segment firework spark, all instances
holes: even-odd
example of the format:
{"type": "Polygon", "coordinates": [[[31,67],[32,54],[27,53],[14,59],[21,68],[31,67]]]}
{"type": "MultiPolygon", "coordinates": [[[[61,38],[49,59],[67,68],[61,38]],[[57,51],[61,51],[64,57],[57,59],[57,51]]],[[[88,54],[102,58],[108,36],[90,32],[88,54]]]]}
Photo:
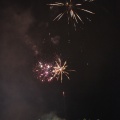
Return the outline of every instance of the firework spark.
{"type": "Polygon", "coordinates": [[[53,66],[49,64],[43,64],[42,62],[38,62],[35,67],[33,71],[34,72],[36,73],[37,77],[37,79],[41,80],[43,82],[48,81],[46,82],[50,82],[53,78],[53,71],[52,73],[53,69],[53,66]]]}
{"type": "Polygon", "coordinates": [[[62,92],[63,96],[65,96],[65,92],[64,91],[62,92]]]}
{"type": "Polygon", "coordinates": [[[62,65],[61,59],[59,58],[58,57],[57,61],[55,61],[54,65],[48,64],[43,64],[42,62],[38,62],[35,67],[33,71],[34,72],[36,73],[38,80],[39,78],[42,82],[46,82],[44,81],[49,82],[50,82],[55,79],[59,80],[59,78],[62,84],[63,76],[64,75],[69,79],[70,79],[69,76],[69,71],[75,71],[73,70],[67,70],[67,66],[68,67],[66,60],[62,65]]]}
{"type": "MultiPolygon", "coordinates": [[[[80,22],[83,23],[84,25],[84,23],[81,17],[76,11],[77,9],[81,11],[82,12],[86,12],[92,14],[96,14],[91,11],[86,9],[83,9],[82,6],[83,4],[82,3],[74,4],[73,5],[72,0],[69,0],[69,2],[61,3],[63,2],[59,3],[61,2],[56,2],[52,4],[46,4],[50,6],[65,7],[66,8],[65,11],[62,12],[56,16],[53,20],[53,21],[57,20],[58,22],[66,13],[68,17],[68,25],[70,20],[70,19],[74,20],[74,27],[76,27],[76,23],[78,23],[78,21],[82,21],[80,22]]],[[[92,2],[96,0],[94,0],[84,0],[84,2],[92,2]]]]}
{"type": "Polygon", "coordinates": [[[60,77],[61,83],[62,83],[63,78],[63,74],[69,79],[70,79],[69,76],[69,72],[67,71],[75,71],[73,70],[67,70],[67,66],[68,68],[66,60],[63,64],[62,64],[61,60],[59,57],[57,61],[55,61],[56,64],[53,71],[54,75],[55,76],[52,76],[57,78],[58,81],[60,77]]]}

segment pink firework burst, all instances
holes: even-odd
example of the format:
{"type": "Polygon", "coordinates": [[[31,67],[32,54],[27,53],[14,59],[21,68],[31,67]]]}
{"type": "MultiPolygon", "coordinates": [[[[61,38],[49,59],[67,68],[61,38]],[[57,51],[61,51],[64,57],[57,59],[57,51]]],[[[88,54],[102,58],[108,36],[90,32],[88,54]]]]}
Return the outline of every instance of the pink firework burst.
{"type": "Polygon", "coordinates": [[[34,72],[36,73],[37,79],[41,80],[42,82],[46,82],[44,81],[48,82],[52,81],[53,77],[53,71],[52,73],[53,69],[53,66],[49,64],[45,63],[44,65],[42,62],[38,62],[35,67],[33,71],[34,72]]]}

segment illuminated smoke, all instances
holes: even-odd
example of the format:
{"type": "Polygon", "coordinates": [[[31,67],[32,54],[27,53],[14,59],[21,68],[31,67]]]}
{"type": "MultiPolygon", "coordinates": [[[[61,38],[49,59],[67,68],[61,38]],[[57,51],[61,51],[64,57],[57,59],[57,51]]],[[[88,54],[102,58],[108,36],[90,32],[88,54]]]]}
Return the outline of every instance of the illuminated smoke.
{"type": "Polygon", "coordinates": [[[43,115],[40,119],[37,120],[67,120],[62,118],[61,118],[57,116],[54,112],[51,112],[51,113],[43,115]]]}

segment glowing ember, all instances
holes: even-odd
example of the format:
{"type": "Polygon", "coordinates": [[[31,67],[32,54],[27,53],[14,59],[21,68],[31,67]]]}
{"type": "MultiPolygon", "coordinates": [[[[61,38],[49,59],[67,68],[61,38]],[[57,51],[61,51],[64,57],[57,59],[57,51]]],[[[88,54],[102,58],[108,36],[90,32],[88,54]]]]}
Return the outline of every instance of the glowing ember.
{"type": "Polygon", "coordinates": [[[33,71],[37,74],[37,78],[41,80],[42,82],[46,81],[50,82],[52,79],[53,73],[52,75],[52,70],[53,66],[48,64],[44,64],[40,62],[38,62],[35,67],[33,71]]]}

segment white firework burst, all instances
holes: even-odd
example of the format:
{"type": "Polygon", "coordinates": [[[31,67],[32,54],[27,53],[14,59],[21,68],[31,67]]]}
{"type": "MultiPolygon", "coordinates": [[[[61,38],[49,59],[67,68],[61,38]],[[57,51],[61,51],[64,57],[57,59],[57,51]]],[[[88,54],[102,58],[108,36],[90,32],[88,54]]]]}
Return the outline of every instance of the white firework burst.
{"type": "MultiPolygon", "coordinates": [[[[52,4],[46,4],[50,6],[65,7],[66,9],[66,10],[58,14],[53,20],[53,21],[57,20],[58,22],[66,13],[68,17],[68,25],[70,20],[70,19],[74,20],[74,27],[76,27],[76,23],[78,23],[78,21],[82,21],[80,22],[83,23],[84,25],[84,23],[81,17],[76,11],[76,9],[80,10],[82,13],[82,11],[85,12],[92,14],[96,14],[95,13],[89,10],[85,9],[82,8],[83,4],[81,3],[74,4],[73,5],[72,0],[69,0],[69,2],[64,2],[66,3],[60,2],[56,2],[52,4]]],[[[96,0],[94,0],[84,0],[84,2],[92,2],[96,0]]]]}

